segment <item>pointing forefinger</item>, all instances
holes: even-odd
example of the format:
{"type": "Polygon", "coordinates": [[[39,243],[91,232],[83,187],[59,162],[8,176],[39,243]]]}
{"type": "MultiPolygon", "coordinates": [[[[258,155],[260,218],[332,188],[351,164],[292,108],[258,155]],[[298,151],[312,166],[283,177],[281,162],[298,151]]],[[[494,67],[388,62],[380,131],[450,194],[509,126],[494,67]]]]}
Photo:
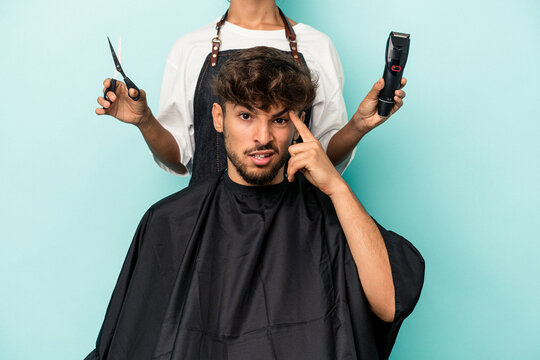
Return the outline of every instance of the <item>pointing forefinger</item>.
{"type": "Polygon", "coordinates": [[[290,118],[298,132],[302,138],[304,142],[316,140],[316,139],[302,120],[298,117],[294,111],[289,111],[289,114],[290,118]]]}

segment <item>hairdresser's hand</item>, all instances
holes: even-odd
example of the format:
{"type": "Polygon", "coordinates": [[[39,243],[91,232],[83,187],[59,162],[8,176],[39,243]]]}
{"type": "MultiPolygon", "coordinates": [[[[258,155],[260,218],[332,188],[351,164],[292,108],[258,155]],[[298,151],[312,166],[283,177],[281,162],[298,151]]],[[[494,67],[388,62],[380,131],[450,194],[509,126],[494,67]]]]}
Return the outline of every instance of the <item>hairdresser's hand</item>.
{"type": "MultiPolygon", "coordinates": [[[[98,97],[97,101],[102,107],[95,110],[96,114],[101,115],[110,115],[121,121],[139,126],[141,126],[151,113],[146,100],[146,94],[144,90],[140,90],[140,98],[136,101],[132,100],[128,95],[128,90],[125,84],[117,79],[116,84],[116,88],[114,93],[110,91],[106,94],[110,101],[106,100],[103,96],[98,97]]],[[[103,83],[104,87],[102,91],[105,91],[110,85],[112,79],[106,79],[103,83]]],[[[137,95],[137,90],[133,89],[129,89],[131,96],[136,97],[137,95]]]]}
{"type": "Polygon", "coordinates": [[[303,173],[306,179],[328,196],[330,196],[339,189],[346,187],[345,181],[337,171],[319,142],[308,129],[303,120],[298,117],[292,110],[289,114],[291,120],[302,138],[303,142],[289,146],[288,150],[291,156],[287,166],[287,178],[291,183],[294,179],[295,173],[299,171],[303,173]]]}
{"type": "Polygon", "coordinates": [[[405,92],[401,89],[405,86],[407,82],[405,78],[402,78],[400,89],[395,91],[394,101],[394,105],[388,117],[379,116],[377,108],[378,104],[378,97],[380,92],[384,86],[384,81],[381,77],[375,84],[359,106],[356,112],[351,119],[356,129],[364,135],[384,122],[403,105],[403,100],[406,96],[405,92]]]}

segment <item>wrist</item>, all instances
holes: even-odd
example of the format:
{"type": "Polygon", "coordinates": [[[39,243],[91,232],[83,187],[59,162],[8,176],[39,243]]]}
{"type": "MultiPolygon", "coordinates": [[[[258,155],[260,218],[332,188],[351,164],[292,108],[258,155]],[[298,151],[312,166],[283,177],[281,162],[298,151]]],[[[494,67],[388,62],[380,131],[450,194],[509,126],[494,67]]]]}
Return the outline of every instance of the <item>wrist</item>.
{"type": "Polygon", "coordinates": [[[345,180],[340,176],[338,177],[334,183],[331,188],[331,192],[327,195],[332,199],[330,200],[333,200],[351,192],[351,190],[349,186],[345,180]]]}
{"type": "Polygon", "coordinates": [[[362,137],[368,133],[371,130],[367,124],[368,123],[367,119],[366,119],[357,113],[355,113],[352,117],[350,122],[349,123],[354,131],[358,134],[358,136],[362,137]]]}
{"type": "Polygon", "coordinates": [[[153,115],[149,107],[147,107],[144,113],[140,119],[135,125],[139,128],[139,130],[143,132],[152,126],[156,120],[153,115]]]}

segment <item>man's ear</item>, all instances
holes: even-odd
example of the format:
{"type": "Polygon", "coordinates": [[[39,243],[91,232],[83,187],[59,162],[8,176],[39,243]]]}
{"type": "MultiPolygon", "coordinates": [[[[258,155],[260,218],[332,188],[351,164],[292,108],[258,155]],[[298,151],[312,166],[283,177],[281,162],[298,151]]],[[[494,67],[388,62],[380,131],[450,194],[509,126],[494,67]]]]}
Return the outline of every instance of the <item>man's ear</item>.
{"type": "Polygon", "coordinates": [[[213,121],[214,127],[217,132],[222,133],[223,131],[223,110],[221,106],[217,103],[213,103],[212,112],[213,121]]]}
{"type": "MultiPolygon", "coordinates": [[[[296,128],[295,131],[294,135],[293,140],[296,142],[300,136],[298,131],[296,128]]],[[[300,119],[304,124],[305,120],[305,112],[302,112],[301,117],[300,115],[300,119]]]]}

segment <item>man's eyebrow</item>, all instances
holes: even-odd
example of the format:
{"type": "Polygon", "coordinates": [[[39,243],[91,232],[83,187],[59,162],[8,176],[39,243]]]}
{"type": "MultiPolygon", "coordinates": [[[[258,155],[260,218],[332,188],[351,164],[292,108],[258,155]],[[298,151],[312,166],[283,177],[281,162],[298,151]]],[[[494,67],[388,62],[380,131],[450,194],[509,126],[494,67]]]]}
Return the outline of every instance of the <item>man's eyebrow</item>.
{"type": "Polygon", "coordinates": [[[244,107],[249,111],[253,113],[257,114],[257,110],[251,106],[247,105],[235,104],[233,108],[233,109],[237,107],[238,106],[244,107]]]}
{"type": "Polygon", "coordinates": [[[281,116],[289,111],[288,109],[284,109],[279,112],[271,116],[274,118],[281,116]]]}

